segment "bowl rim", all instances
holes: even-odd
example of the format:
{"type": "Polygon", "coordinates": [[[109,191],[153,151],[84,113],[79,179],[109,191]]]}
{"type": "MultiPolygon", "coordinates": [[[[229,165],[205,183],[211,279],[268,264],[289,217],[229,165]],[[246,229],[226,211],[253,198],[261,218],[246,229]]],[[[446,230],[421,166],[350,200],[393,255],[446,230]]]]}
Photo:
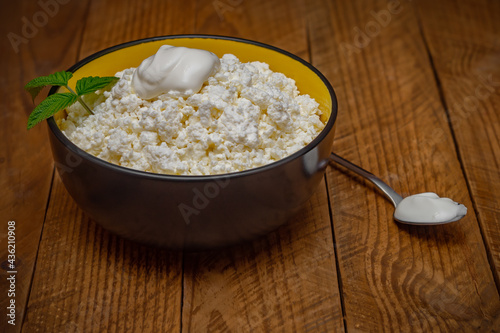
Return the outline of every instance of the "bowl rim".
{"type": "MultiPolygon", "coordinates": [[[[207,175],[177,175],[156,173],[134,169],[122,166],[106,161],[91,154],[78,147],[66,137],[57,125],[53,116],[47,119],[48,126],[50,130],[59,141],[72,152],[83,159],[90,160],[102,167],[108,168],[119,173],[125,173],[132,176],[157,180],[180,181],[191,181],[195,182],[200,181],[210,180],[214,181],[246,176],[262,172],[276,168],[297,158],[304,155],[315,148],[322,141],[323,141],[333,128],[336,121],[338,110],[338,104],[336,95],[331,85],[324,75],[311,64],[299,57],[287,51],[271,45],[255,41],[242,38],[219,35],[203,34],[181,34],[177,35],[170,35],[150,37],[131,41],[115,45],[92,54],[79,61],[67,69],[68,72],[74,72],[89,62],[114,51],[128,47],[140,44],[162,40],[186,38],[199,38],[227,40],[249,44],[269,49],[285,55],[301,63],[307,67],[319,77],[328,89],[332,101],[331,112],[330,116],[322,131],[308,144],[294,153],[274,162],[261,166],[241,171],[221,174],[207,175]]],[[[59,87],[53,86],[47,95],[55,94],[59,87]]]]}

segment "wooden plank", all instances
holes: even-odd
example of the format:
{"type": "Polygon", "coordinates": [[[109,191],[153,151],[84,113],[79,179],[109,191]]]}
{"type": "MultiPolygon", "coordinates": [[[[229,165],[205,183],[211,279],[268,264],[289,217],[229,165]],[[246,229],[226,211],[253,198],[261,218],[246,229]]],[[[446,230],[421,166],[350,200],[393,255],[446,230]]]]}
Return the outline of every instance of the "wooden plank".
{"type": "Polygon", "coordinates": [[[488,1],[461,1],[459,5],[449,1],[436,3],[429,1],[418,2],[423,30],[443,91],[451,123],[466,177],[473,199],[474,206],[480,223],[493,266],[497,284],[500,288],[500,208],[498,198],[500,191],[500,150],[498,133],[500,133],[500,70],[499,62],[500,42],[500,22],[497,17],[500,12],[500,3],[488,1]]]}
{"type": "Polygon", "coordinates": [[[321,183],[320,189],[300,212],[287,224],[269,235],[253,242],[228,249],[188,255],[185,259],[183,316],[183,330],[188,332],[213,331],[231,331],[300,332],[317,331],[326,332],[343,331],[342,313],[340,304],[328,211],[328,205],[325,184],[321,183]]]}
{"type": "Polygon", "coordinates": [[[119,1],[113,0],[109,1],[93,1],[88,22],[86,24],[86,30],[80,54],[81,59],[102,49],[133,40],[155,36],[194,33],[195,25],[195,0],[181,1],[183,0],[167,1],[156,0],[138,1],[131,0],[119,1]]]}
{"type": "MultiPolygon", "coordinates": [[[[123,240],[109,234],[83,214],[66,192],[58,176],[54,181],[29,302],[27,315],[23,328],[24,332],[46,331],[53,332],[180,332],[182,281],[182,253],[148,248],[123,240]]],[[[194,10],[194,2],[142,1],[92,1],[87,22],[81,22],[85,27],[79,59],[99,50],[126,41],[157,35],[193,32],[195,17],[184,14],[194,10]]]]}
{"type": "MultiPolygon", "coordinates": [[[[339,296],[333,245],[325,184],[321,183],[317,192],[297,216],[275,232],[254,242],[224,250],[191,254],[185,258],[183,316],[183,330],[189,332],[212,331],[264,331],[268,332],[343,331],[342,311],[339,296]]],[[[218,34],[228,34],[272,44],[305,57],[308,53],[306,29],[302,15],[303,3],[296,2],[291,4],[285,1],[262,1],[232,3],[231,9],[225,10],[222,19],[213,4],[209,2],[198,8],[197,31],[218,34]]]]}
{"type": "Polygon", "coordinates": [[[51,199],[39,252],[32,291],[30,297],[26,319],[23,326],[23,332],[47,331],[52,332],[169,332],[179,331],[182,269],[181,264],[182,254],[138,245],[110,234],[92,221],[77,207],[65,189],[57,174],[51,194],[51,199]]]}
{"type": "Polygon", "coordinates": [[[250,2],[242,0],[216,0],[208,2],[200,2],[197,7],[196,22],[196,29],[197,33],[223,35],[249,39],[269,44],[289,51],[304,59],[309,58],[304,16],[300,11],[304,8],[302,2],[297,0],[288,3],[281,1],[254,1],[250,2]]]}
{"type": "MultiPolygon", "coordinates": [[[[23,86],[30,80],[39,75],[46,75],[65,68],[75,61],[80,38],[81,26],[70,22],[84,19],[87,1],[76,1],[61,5],[48,1],[49,5],[44,6],[34,1],[14,1],[2,3],[2,18],[0,22],[1,47],[0,58],[0,67],[3,78],[0,82],[0,152],[0,187],[2,191],[0,210],[0,260],[1,264],[0,277],[0,288],[2,292],[0,299],[1,316],[0,325],[0,332],[20,332],[27,302],[45,214],[53,172],[52,158],[46,134],[46,125],[42,124],[29,131],[25,130],[29,113],[33,110],[33,104],[28,94],[23,91],[23,86]],[[15,297],[7,297],[7,270],[7,221],[16,221],[16,273],[15,297]],[[16,326],[7,324],[6,308],[11,299],[15,299],[16,309],[16,326]]],[[[40,95],[47,95],[45,89],[40,95]]]]}
{"type": "MultiPolygon", "coordinates": [[[[469,209],[468,217],[454,224],[434,227],[399,226],[392,219],[393,207],[360,179],[350,174],[346,176],[335,167],[327,173],[345,311],[347,331],[490,331],[498,326],[500,300],[489,265],[474,209],[455,149],[452,136],[419,27],[418,18],[411,2],[359,1],[318,1],[309,2],[308,22],[311,39],[313,64],[326,74],[338,93],[340,108],[335,151],[383,178],[403,195],[432,191],[464,203],[469,209]]],[[[436,21],[449,14],[434,15],[436,21]]],[[[427,9],[419,15],[428,16],[427,9]]]]}

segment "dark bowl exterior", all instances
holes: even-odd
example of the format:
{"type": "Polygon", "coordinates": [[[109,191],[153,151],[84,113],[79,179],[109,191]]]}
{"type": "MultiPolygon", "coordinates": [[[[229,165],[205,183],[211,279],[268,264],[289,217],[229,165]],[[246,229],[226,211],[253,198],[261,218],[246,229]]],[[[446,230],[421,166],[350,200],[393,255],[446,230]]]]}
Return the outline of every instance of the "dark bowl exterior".
{"type": "Polygon", "coordinates": [[[296,153],[284,159],[265,166],[237,173],[209,176],[185,176],[163,175],[139,171],[117,166],[99,159],[83,151],[70,142],[58,128],[53,118],[49,119],[49,136],[56,168],[67,190],[81,209],[106,229],[125,238],[142,243],[169,248],[200,249],[231,245],[263,235],[283,224],[311,197],[323,177],[333,142],[337,105],[332,88],[320,73],[308,64],[315,71],[321,76],[331,91],[333,110],[326,127],[314,141],[296,153]]]}
{"type": "Polygon", "coordinates": [[[177,179],[156,176],[146,177],[142,174],[116,168],[95,161],[68,148],[50,131],[50,140],[54,158],[58,172],[68,192],[86,213],[105,228],[123,237],[143,243],[174,248],[205,248],[223,246],[233,244],[265,234],[281,225],[300,208],[303,203],[314,193],[323,175],[322,169],[326,165],[333,139],[332,132],[313,149],[299,157],[277,166],[242,175],[234,174],[211,178],[205,177],[197,177],[177,179]]]}

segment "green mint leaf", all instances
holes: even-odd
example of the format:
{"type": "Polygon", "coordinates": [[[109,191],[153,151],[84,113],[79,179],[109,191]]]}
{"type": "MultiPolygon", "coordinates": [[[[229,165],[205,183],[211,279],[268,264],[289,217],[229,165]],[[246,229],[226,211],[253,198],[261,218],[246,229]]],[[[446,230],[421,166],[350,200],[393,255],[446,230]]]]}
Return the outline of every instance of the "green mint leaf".
{"type": "Polygon", "coordinates": [[[31,95],[33,102],[36,97],[43,88],[48,85],[59,86],[63,86],[67,85],[69,80],[73,75],[71,72],[62,71],[46,76],[42,76],[34,79],[27,83],[24,88],[31,95]]]}
{"type": "Polygon", "coordinates": [[[27,128],[30,129],[40,122],[48,118],[60,110],[65,108],[69,106],[74,103],[77,99],[77,95],[70,93],[57,93],[49,96],[37,106],[29,116],[27,128]]]}
{"type": "Polygon", "coordinates": [[[76,86],[76,92],[78,96],[86,95],[100,89],[104,88],[111,83],[120,79],[116,77],[90,77],[86,77],[81,79],[77,81],[76,86]]]}

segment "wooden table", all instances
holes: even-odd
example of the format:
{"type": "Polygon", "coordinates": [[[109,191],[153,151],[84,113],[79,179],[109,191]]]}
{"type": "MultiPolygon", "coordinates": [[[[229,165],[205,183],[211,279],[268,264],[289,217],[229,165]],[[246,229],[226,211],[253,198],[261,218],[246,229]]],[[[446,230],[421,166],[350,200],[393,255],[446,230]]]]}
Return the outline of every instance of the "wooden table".
{"type": "Polygon", "coordinates": [[[281,332],[359,332],[500,331],[500,209],[498,197],[500,193],[500,1],[481,0],[445,1],[428,0],[414,1],[241,0],[183,1],[79,0],[3,1],[1,15],[1,147],[0,296],[1,332],[281,332]],[[189,33],[218,34],[251,39],[277,46],[308,60],[328,77],[339,98],[339,114],[334,151],[380,176],[404,196],[429,190],[463,203],[470,209],[466,218],[454,224],[432,227],[404,226],[392,221],[393,206],[360,178],[340,168],[330,167],[315,195],[288,224],[258,240],[229,249],[192,253],[152,249],[118,238],[99,227],[74,204],[54,170],[45,124],[27,132],[25,126],[33,104],[21,87],[32,78],[64,69],[90,54],[116,44],[150,36],[189,33]],[[15,221],[16,248],[15,327],[6,323],[8,296],[7,235],[8,221],[15,221]]]}

